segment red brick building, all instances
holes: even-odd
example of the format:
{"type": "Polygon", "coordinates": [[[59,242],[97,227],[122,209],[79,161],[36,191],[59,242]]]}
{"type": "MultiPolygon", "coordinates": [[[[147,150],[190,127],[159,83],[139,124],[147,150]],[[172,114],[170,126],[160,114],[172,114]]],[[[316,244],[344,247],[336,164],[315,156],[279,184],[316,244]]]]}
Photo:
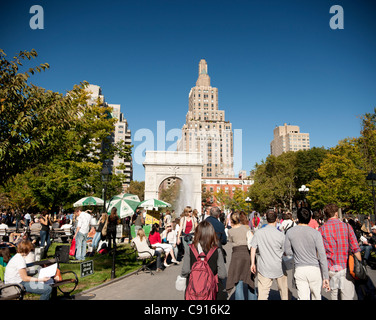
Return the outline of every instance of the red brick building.
{"type": "Polygon", "coordinates": [[[237,188],[241,189],[245,192],[247,192],[249,187],[255,182],[251,179],[235,178],[212,178],[206,177],[202,179],[202,190],[205,194],[205,192],[210,192],[213,196],[209,199],[207,199],[207,203],[205,203],[206,199],[202,199],[204,203],[203,204],[204,205],[216,206],[216,202],[215,195],[218,192],[222,189],[224,192],[228,193],[232,199],[233,194],[237,188]]]}

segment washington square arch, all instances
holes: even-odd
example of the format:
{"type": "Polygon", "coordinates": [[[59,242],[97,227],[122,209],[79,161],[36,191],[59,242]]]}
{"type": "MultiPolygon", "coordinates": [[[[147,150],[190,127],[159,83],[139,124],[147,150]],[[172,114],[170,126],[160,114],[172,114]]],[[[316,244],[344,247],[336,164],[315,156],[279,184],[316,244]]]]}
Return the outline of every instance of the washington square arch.
{"type": "Polygon", "coordinates": [[[180,180],[180,193],[176,212],[179,216],[185,206],[190,206],[194,209],[201,210],[201,173],[203,165],[202,162],[202,156],[200,152],[170,151],[146,151],[145,160],[143,163],[145,170],[145,199],[158,199],[159,195],[160,187],[167,179],[180,180]]]}

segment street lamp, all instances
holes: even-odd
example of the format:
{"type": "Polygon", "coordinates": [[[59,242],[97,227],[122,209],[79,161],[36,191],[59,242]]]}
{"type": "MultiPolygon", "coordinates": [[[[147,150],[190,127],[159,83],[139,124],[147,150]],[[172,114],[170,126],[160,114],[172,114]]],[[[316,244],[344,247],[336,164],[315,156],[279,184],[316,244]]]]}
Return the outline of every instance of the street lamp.
{"type": "Polygon", "coordinates": [[[303,194],[303,203],[306,203],[306,195],[309,191],[309,188],[304,185],[303,185],[297,190],[303,194]]]}
{"type": "Polygon", "coordinates": [[[108,182],[110,182],[112,177],[111,169],[106,165],[105,165],[102,170],[101,173],[101,177],[102,181],[104,184],[104,201],[103,212],[106,212],[106,194],[108,182]]]}
{"type": "Polygon", "coordinates": [[[376,214],[376,205],[375,192],[375,188],[374,188],[376,184],[376,175],[371,169],[371,172],[367,175],[366,179],[369,186],[372,186],[372,192],[374,207],[374,214],[376,214]]]}
{"type": "Polygon", "coordinates": [[[250,213],[249,206],[252,200],[251,198],[247,197],[245,200],[245,201],[247,204],[248,209],[248,213],[250,213]]]}

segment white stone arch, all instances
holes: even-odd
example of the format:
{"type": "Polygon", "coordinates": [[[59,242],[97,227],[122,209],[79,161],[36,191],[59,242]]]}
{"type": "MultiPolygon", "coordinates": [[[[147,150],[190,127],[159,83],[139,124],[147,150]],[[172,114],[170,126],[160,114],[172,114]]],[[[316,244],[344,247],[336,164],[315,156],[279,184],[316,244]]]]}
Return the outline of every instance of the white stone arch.
{"type": "Polygon", "coordinates": [[[145,199],[158,198],[159,188],[160,184],[166,179],[170,177],[175,177],[180,179],[182,184],[181,199],[179,199],[179,205],[176,209],[176,214],[178,217],[185,206],[189,205],[194,209],[201,211],[201,178],[202,162],[201,153],[197,152],[171,151],[146,151],[145,161],[144,161],[143,165],[145,169],[145,199]]]}

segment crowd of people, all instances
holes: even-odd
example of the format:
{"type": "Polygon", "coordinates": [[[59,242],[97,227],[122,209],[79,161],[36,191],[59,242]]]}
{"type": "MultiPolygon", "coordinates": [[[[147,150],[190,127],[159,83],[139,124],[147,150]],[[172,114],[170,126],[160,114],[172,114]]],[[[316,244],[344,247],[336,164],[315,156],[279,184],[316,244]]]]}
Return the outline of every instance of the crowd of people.
{"type": "Polygon", "coordinates": [[[192,296],[192,290],[189,284],[194,264],[198,260],[193,251],[208,253],[213,246],[217,252],[209,258],[208,263],[214,275],[218,278],[217,299],[227,299],[229,293],[233,291],[235,300],[268,300],[272,284],[275,279],[282,300],[292,299],[292,294],[288,287],[287,271],[292,269],[293,283],[297,291],[297,299],[302,300],[322,300],[322,290],[329,292],[332,300],[353,300],[357,295],[358,299],[376,299],[376,290],[370,278],[363,280],[356,280],[348,274],[347,260],[350,251],[366,266],[372,265],[372,252],[376,251],[376,227],[370,222],[369,217],[365,217],[363,224],[350,216],[341,220],[338,215],[339,207],[334,204],[327,204],[321,214],[311,212],[309,208],[298,208],[296,220],[292,219],[291,213],[287,212],[280,218],[275,210],[271,209],[261,216],[255,212],[248,216],[242,211],[232,211],[226,216],[216,207],[210,208],[210,213],[197,217],[188,214],[192,211],[189,206],[181,221],[177,235],[184,244],[184,257],[181,277],[186,278],[185,298],[192,296]],[[232,252],[231,259],[227,272],[223,264],[226,260],[226,254],[222,247],[228,242],[232,242],[232,252]],[[216,241],[212,241],[210,235],[216,233],[216,241]],[[187,223],[190,237],[186,238],[186,234],[187,223]]]}
{"type": "Polygon", "coordinates": [[[83,261],[90,252],[88,250],[88,241],[91,241],[91,252],[95,252],[101,240],[105,242],[108,252],[112,246],[116,246],[116,226],[121,222],[117,214],[117,209],[113,208],[110,215],[102,214],[98,221],[96,218],[96,214],[92,214],[91,210],[84,211],[82,207],[78,207],[73,212],[68,214],[52,215],[46,211],[36,214],[26,214],[22,215],[9,211],[1,214],[0,230],[8,231],[12,227],[14,230],[3,235],[0,244],[0,280],[6,284],[15,283],[22,284],[27,292],[32,293],[39,294],[42,301],[50,298],[52,287],[48,284],[53,280],[50,278],[40,279],[29,275],[31,268],[25,265],[36,261],[36,256],[37,252],[41,253],[40,259],[45,259],[52,241],[51,236],[53,227],[62,230],[67,235],[71,235],[75,243],[75,249],[74,260],[83,261]]]}
{"type": "MultiPolygon", "coordinates": [[[[338,214],[338,207],[334,204],[328,204],[321,213],[313,212],[307,208],[299,208],[295,221],[290,212],[285,212],[280,216],[275,210],[269,209],[263,216],[256,212],[247,215],[244,211],[235,210],[225,214],[216,206],[200,214],[197,210],[187,206],[178,218],[175,213],[168,210],[161,215],[159,223],[153,223],[149,235],[145,235],[145,226],[146,210],[137,209],[132,217],[126,220],[127,227],[134,225],[136,236],[132,241],[140,251],[156,257],[158,273],[173,264],[177,265],[182,262],[181,277],[185,279],[185,298],[190,299],[194,296],[193,287],[195,264],[204,260],[207,254],[207,262],[216,283],[215,298],[221,300],[227,299],[232,291],[236,300],[268,300],[272,284],[276,280],[281,299],[288,300],[292,298],[288,285],[287,271],[292,269],[293,283],[297,291],[297,298],[301,300],[321,300],[323,290],[329,292],[332,300],[353,300],[356,294],[359,299],[369,298],[365,288],[375,296],[375,288],[368,277],[367,283],[360,283],[349,277],[347,272],[347,259],[350,251],[366,265],[373,266],[373,253],[376,249],[376,226],[371,223],[369,217],[365,217],[363,223],[349,216],[340,221],[338,214]],[[226,270],[227,253],[224,247],[228,242],[232,243],[231,259],[226,270]]],[[[84,260],[87,253],[87,241],[91,239],[91,247],[94,252],[99,251],[101,242],[105,241],[108,248],[116,247],[116,229],[118,224],[125,223],[118,218],[116,208],[113,208],[110,215],[104,213],[100,216],[76,207],[75,212],[55,216],[45,212],[35,215],[26,214],[22,215],[7,212],[1,214],[0,229],[7,229],[11,226],[16,226],[16,230],[9,234],[9,238],[0,243],[0,279],[6,283],[22,283],[28,292],[40,294],[40,299],[48,299],[51,292],[51,286],[46,285],[49,279],[37,279],[28,275],[26,264],[36,258],[34,248],[43,247],[44,258],[51,243],[51,229],[53,225],[72,234],[76,246],[75,259],[79,261],[84,260]],[[15,253],[12,259],[10,253],[15,253]]],[[[209,287],[204,285],[203,290],[209,287]]]]}

